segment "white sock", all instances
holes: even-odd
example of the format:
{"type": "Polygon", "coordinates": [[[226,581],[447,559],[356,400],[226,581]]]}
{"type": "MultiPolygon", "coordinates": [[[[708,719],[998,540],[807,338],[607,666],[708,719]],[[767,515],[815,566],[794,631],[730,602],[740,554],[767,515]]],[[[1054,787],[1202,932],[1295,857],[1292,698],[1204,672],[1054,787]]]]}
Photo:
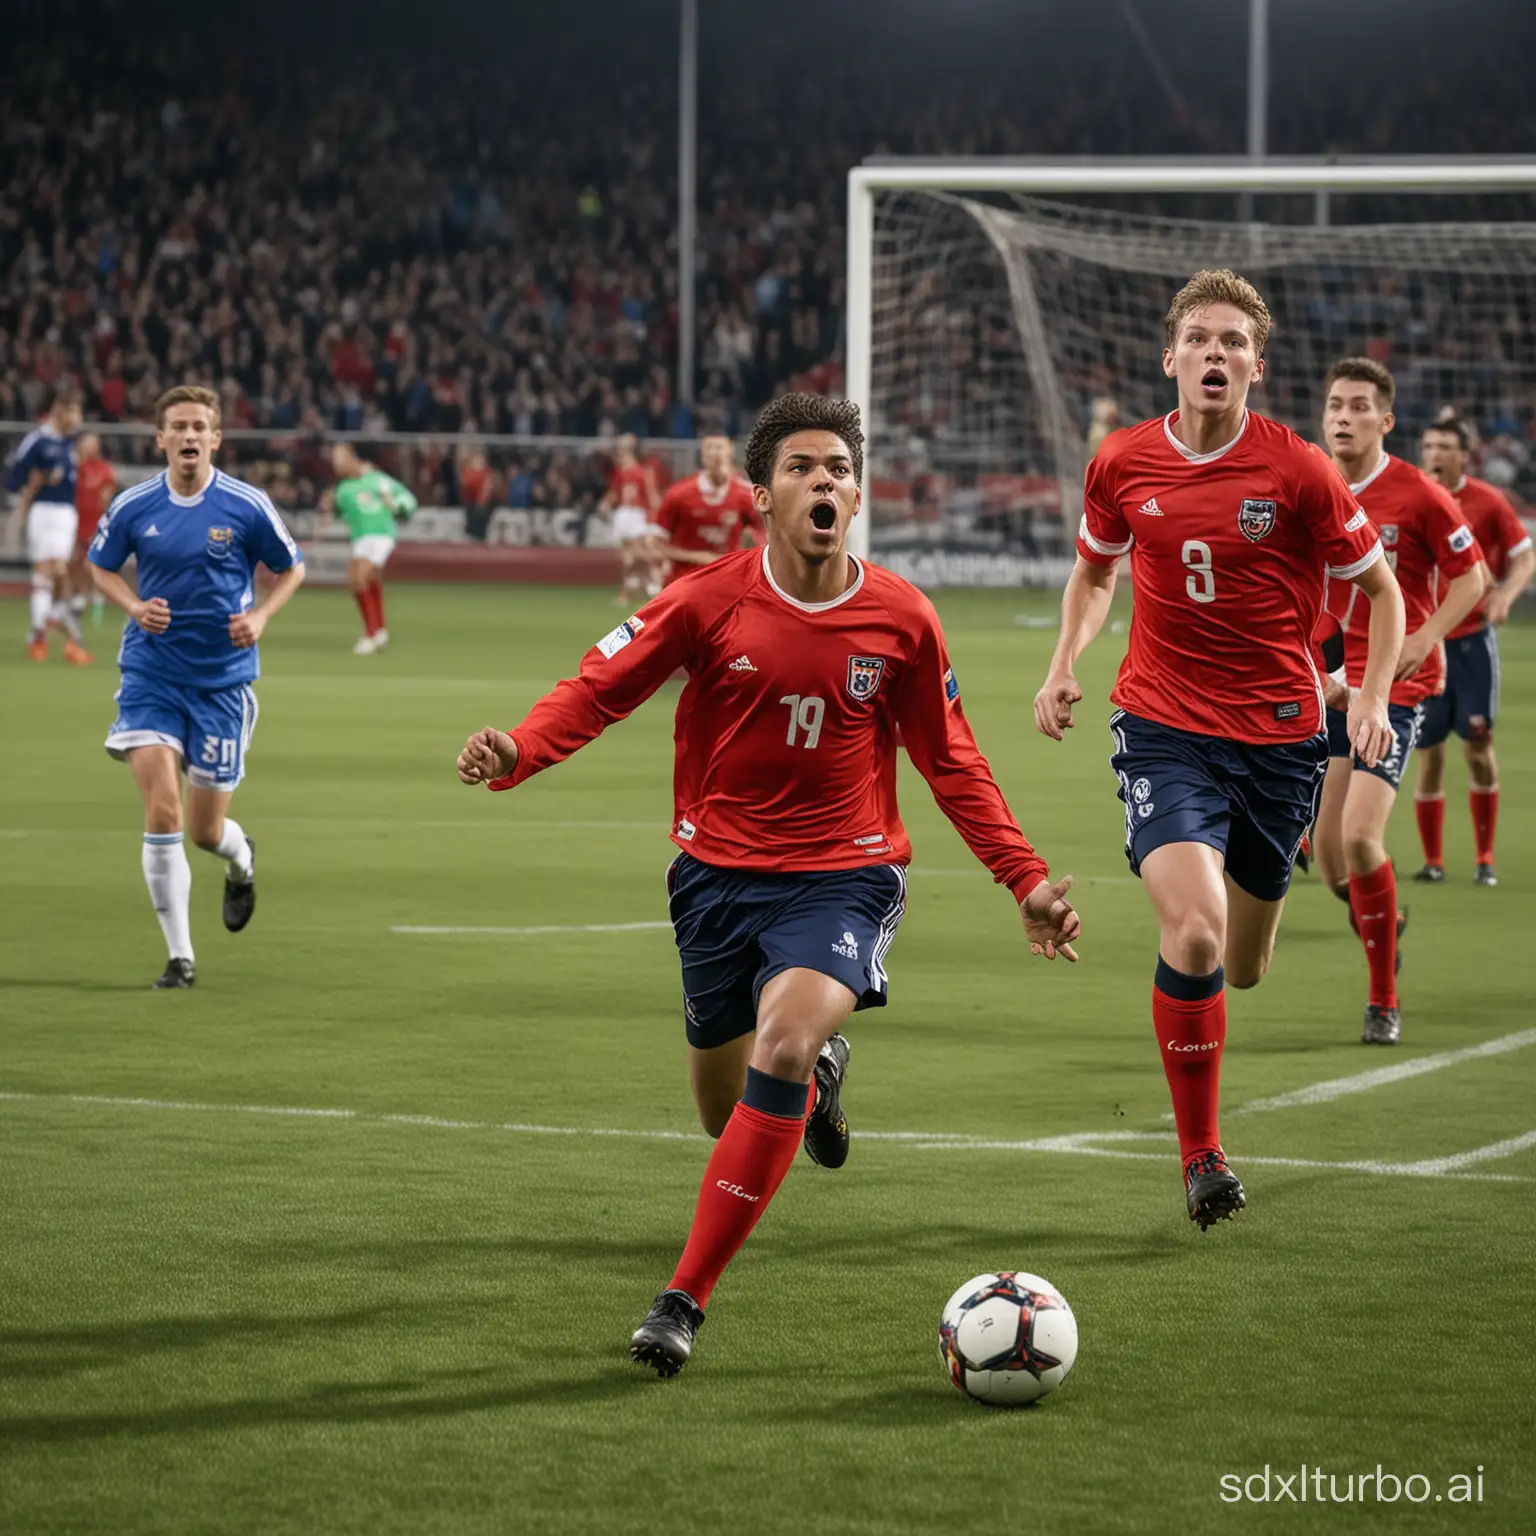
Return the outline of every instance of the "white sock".
{"type": "Polygon", "coordinates": [[[67,601],[61,600],[54,602],[50,611],[50,617],[62,627],[69,638],[78,643],[82,638],[82,632],[74,612],[67,601]]]}
{"type": "Polygon", "coordinates": [[[191,869],[185,853],[183,833],[145,834],[143,839],[142,864],[144,875],[167,946],[170,958],[194,959],[190,933],[190,907],[191,869]]]}
{"type": "Polygon", "coordinates": [[[228,861],[228,874],[239,883],[248,883],[253,877],[253,868],[250,849],[243,831],[237,822],[226,816],[222,840],[212,851],[215,855],[228,861]]]}
{"type": "Polygon", "coordinates": [[[69,610],[77,616],[84,613],[87,606],[87,597],[81,593],[77,593],[69,599],[69,610]]]}
{"type": "Polygon", "coordinates": [[[53,605],[53,588],[51,578],[34,573],[31,585],[29,611],[31,631],[34,636],[41,634],[45,631],[50,612],[53,605]]]}

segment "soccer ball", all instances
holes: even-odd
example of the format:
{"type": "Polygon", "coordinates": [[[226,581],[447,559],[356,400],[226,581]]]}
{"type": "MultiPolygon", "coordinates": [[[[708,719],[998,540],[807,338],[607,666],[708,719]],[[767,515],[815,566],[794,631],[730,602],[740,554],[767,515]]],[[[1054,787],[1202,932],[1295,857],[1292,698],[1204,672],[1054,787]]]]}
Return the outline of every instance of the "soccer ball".
{"type": "Polygon", "coordinates": [[[939,1329],[940,1357],[953,1384],[976,1400],[999,1405],[1026,1405],[1052,1392],[1073,1368],[1078,1348],[1077,1323],[1068,1303],[1048,1281],[1029,1273],[1004,1271],[979,1275],[963,1284],[944,1306],[939,1329]]]}

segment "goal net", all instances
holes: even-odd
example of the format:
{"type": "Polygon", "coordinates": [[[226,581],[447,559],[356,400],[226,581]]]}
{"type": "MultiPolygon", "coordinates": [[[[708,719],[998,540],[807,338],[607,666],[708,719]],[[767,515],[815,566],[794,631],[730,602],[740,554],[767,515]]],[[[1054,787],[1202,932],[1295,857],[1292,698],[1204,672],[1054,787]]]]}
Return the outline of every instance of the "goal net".
{"type": "MultiPolygon", "coordinates": [[[[1399,385],[1394,451],[1414,457],[1419,431],[1441,410],[1454,407],[1480,435],[1477,469],[1525,501],[1536,500],[1536,222],[1286,223],[1171,217],[1164,211],[1191,198],[1136,198],[1137,211],[1019,195],[887,189],[873,192],[867,340],[850,327],[850,393],[866,389],[869,531],[872,556],[924,585],[1057,584],[1070,567],[1085,465],[1103,432],[1169,411],[1175,395],[1160,366],[1164,316],[1173,293],[1199,267],[1230,266],[1255,281],[1276,318],[1264,378],[1253,405],[1316,440],[1325,371],[1341,355],[1366,354],[1390,366],[1399,385]],[[853,358],[854,341],[867,346],[867,373],[853,358]]],[[[1390,209],[1401,220],[1428,200],[1398,197],[1390,209]]]]}

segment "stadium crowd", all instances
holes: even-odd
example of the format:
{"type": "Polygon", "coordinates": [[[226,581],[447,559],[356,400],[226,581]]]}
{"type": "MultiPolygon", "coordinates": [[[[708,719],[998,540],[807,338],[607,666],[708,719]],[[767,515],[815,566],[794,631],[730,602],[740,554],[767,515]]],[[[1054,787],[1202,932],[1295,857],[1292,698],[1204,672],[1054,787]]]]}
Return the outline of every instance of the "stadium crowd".
{"type": "MultiPolygon", "coordinates": [[[[92,10],[71,0],[25,19],[0,73],[0,135],[7,172],[0,187],[0,419],[32,420],[55,380],[75,377],[96,421],[141,421],[169,382],[198,376],[220,389],[226,424],[301,436],[326,431],[681,437],[739,428],[755,409],[785,387],[837,388],[841,375],[845,169],[869,153],[1214,153],[1238,148],[1241,39],[1216,96],[1161,86],[1129,33],[1117,40],[1114,66],[1072,67],[1086,36],[1065,35],[1057,65],[1019,90],[1018,58],[983,52],[963,67],[934,67],[944,43],[898,27],[862,47],[886,55],[849,72],[832,56],[799,66],[786,36],[771,61],[722,38],[702,67],[697,405],[681,406],[676,391],[675,108],[669,38],[635,32],[584,50],[579,96],[552,62],[561,37],[511,57],[466,48],[399,58],[382,49],[330,61],[289,40],[137,26],[131,8],[92,10]]],[[[1534,124],[1511,71],[1491,82],[1407,73],[1388,39],[1340,90],[1338,53],[1287,86],[1272,136],[1275,152],[1496,152],[1523,148],[1534,124]]],[[[542,497],[563,476],[573,494],[600,494],[601,478],[568,454],[539,452],[491,465],[497,497],[542,497]]],[[[456,476],[463,457],[422,455],[421,476],[456,476]]]]}

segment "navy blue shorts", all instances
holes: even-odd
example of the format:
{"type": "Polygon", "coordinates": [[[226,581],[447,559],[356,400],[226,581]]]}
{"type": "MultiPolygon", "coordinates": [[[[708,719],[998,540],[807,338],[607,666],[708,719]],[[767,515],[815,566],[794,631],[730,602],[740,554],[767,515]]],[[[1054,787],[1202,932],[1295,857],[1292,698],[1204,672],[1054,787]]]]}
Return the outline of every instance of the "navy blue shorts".
{"type": "Polygon", "coordinates": [[[857,1009],[885,1006],[887,985],[884,961],[905,909],[906,871],[896,865],[875,865],[852,870],[780,874],[707,865],[681,852],[668,869],[669,908],[682,965],[686,1033],[689,1044],[701,1050],[722,1045],[755,1029],[758,997],[768,981],[785,970],[802,967],[834,977],[855,995],[857,1009]]]}
{"type": "Polygon", "coordinates": [[[1452,732],[1465,741],[1490,740],[1498,711],[1500,687],[1500,666],[1496,631],[1490,624],[1474,634],[1446,641],[1447,681],[1444,694],[1426,700],[1418,745],[1427,747],[1442,744],[1452,732]]]}
{"type": "Polygon", "coordinates": [[[1117,710],[1109,721],[1116,748],[1111,759],[1125,807],[1127,857],[1135,874],[1150,851],[1169,843],[1196,842],[1210,845],[1223,854],[1226,871],[1240,888],[1262,901],[1280,900],[1287,892],[1299,843],[1314,820],[1328,757],[1323,733],[1298,743],[1248,744],[1180,730],[1117,710]]]}
{"type": "MultiPolygon", "coordinates": [[[[1412,750],[1420,742],[1424,705],[1389,704],[1388,712],[1393,738],[1388,754],[1373,767],[1367,767],[1356,755],[1353,762],[1353,771],[1371,774],[1390,784],[1395,790],[1399,788],[1412,750]]],[[[1329,758],[1344,758],[1353,756],[1347,732],[1347,714],[1328,708],[1325,715],[1329,758]]]]}

